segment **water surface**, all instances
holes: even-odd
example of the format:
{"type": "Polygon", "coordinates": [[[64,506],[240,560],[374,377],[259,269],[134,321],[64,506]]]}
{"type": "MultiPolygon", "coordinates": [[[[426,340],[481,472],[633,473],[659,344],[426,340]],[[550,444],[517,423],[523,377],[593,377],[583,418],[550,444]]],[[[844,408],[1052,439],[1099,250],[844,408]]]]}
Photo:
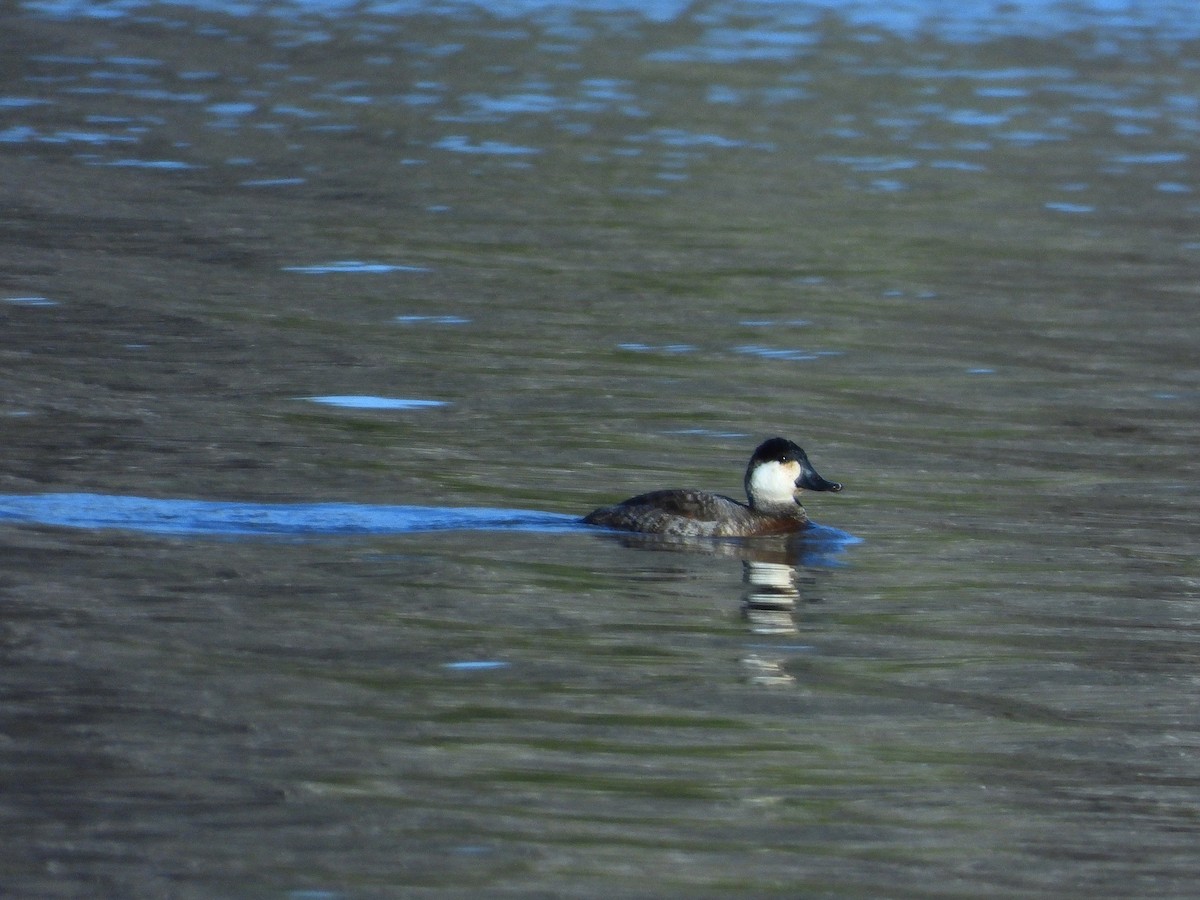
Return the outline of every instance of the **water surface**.
{"type": "Polygon", "coordinates": [[[0,218],[1,494],[26,509],[3,520],[3,890],[15,896],[786,895],[1189,896],[1194,892],[1200,800],[1194,671],[1200,654],[1197,547],[1196,174],[1200,120],[1197,19],[1190,4],[1006,3],[417,4],[22,3],[0,15],[0,149],[7,192],[0,218]],[[702,487],[737,496],[746,459],[759,439],[793,437],[845,492],[806,501],[816,521],[862,540],[813,546],[666,546],[574,526],[587,510],[656,487],[702,487]]]}

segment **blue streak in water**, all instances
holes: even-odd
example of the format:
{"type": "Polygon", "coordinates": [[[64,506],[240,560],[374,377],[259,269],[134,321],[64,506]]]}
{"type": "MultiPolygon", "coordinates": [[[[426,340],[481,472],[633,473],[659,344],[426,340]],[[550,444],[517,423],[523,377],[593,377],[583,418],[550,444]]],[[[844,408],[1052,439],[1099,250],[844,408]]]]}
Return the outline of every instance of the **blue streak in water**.
{"type": "MultiPolygon", "coordinates": [[[[34,495],[0,495],[0,524],[33,525],[94,530],[110,529],[158,535],[294,539],[402,534],[441,531],[510,531],[540,533],[561,533],[606,531],[583,524],[579,516],[518,509],[387,506],[343,503],[291,504],[165,499],[83,493],[55,493],[34,495]]],[[[838,555],[862,539],[839,529],[812,523],[803,535],[796,562],[804,565],[825,568],[839,566],[838,555]]]]}
{"type": "Polygon", "coordinates": [[[428,272],[427,268],[419,266],[367,262],[355,260],[341,260],[327,263],[309,265],[291,266],[283,267],[283,271],[307,274],[385,274],[395,272],[428,272]]]}
{"type": "MultiPolygon", "coordinates": [[[[650,57],[663,62],[684,61],[737,62],[746,59],[792,59],[813,44],[812,30],[822,15],[835,15],[853,29],[876,28],[910,38],[928,33],[952,41],[979,41],[1005,36],[1052,37],[1091,28],[1126,33],[1141,29],[1178,40],[1195,38],[1199,33],[1193,0],[1073,0],[1011,0],[1003,5],[994,0],[903,0],[881,3],[876,0],[801,0],[767,2],[718,3],[707,15],[716,22],[696,45],[665,48],[650,57]]],[[[313,15],[335,19],[368,15],[402,16],[415,14],[455,16],[480,10],[502,19],[527,17],[559,23],[566,12],[629,13],[657,23],[682,19],[693,5],[686,0],[450,0],[441,4],[422,0],[289,0],[268,5],[273,16],[303,20],[313,15]]],[[[24,0],[21,6],[40,15],[66,18],[127,19],[156,4],[148,0],[101,3],[85,0],[24,0]]],[[[259,0],[175,0],[175,5],[239,16],[260,15],[265,5],[259,0]]],[[[64,64],[87,64],[90,58],[46,54],[34,58],[64,64]]],[[[158,60],[120,57],[106,60],[109,64],[158,65],[158,60]]],[[[460,51],[461,45],[447,44],[442,54],[460,51]]]]}
{"type": "Polygon", "coordinates": [[[362,409],[413,409],[446,406],[447,402],[438,400],[382,397],[363,395],[332,395],[301,398],[315,403],[347,408],[362,409]]]}
{"type": "Polygon", "coordinates": [[[495,508],[457,508],[414,506],[383,506],[345,503],[273,504],[149,498],[81,493],[56,493],[36,495],[0,495],[0,522],[92,529],[121,529],[159,534],[198,535],[324,536],[390,534],[452,530],[503,530],[541,532],[568,531],[585,528],[577,516],[526,510],[495,508]]]}
{"type": "Polygon", "coordinates": [[[452,135],[444,138],[432,144],[433,148],[468,154],[495,155],[504,156],[520,156],[540,154],[542,150],[540,148],[516,145],[494,140],[486,140],[474,145],[463,135],[452,135]]]}
{"type": "Polygon", "coordinates": [[[485,660],[479,661],[466,661],[452,662],[443,664],[444,668],[462,671],[481,671],[505,668],[509,666],[508,662],[485,660]]]}

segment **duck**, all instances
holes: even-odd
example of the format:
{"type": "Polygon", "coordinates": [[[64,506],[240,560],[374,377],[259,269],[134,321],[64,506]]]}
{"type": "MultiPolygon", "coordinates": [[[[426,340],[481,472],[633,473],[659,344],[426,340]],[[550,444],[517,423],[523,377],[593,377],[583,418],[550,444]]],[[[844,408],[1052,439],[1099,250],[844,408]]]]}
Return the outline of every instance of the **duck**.
{"type": "Polygon", "coordinates": [[[774,437],[760,443],[749,460],[744,477],[747,504],[720,494],[694,490],[658,490],[636,496],[614,505],[601,507],[582,517],[585,524],[622,531],[683,537],[744,537],[787,534],[804,530],[811,524],[799,499],[800,491],[841,492],[842,483],[828,481],[815,470],[803,449],[793,441],[780,437],[774,437]]]}

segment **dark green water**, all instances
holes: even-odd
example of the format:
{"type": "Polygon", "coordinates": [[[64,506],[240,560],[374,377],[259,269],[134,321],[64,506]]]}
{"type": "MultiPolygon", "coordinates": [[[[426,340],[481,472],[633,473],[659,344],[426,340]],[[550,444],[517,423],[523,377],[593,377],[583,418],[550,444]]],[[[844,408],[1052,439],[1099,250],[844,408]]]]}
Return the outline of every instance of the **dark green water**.
{"type": "Polygon", "coordinates": [[[110,6],[107,16],[49,15],[32,3],[0,14],[0,443],[0,494],[79,492],[168,499],[480,507],[577,513],[650,488],[690,486],[737,493],[746,457],[763,436],[791,436],[845,492],[807,501],[810,516],[864,540],[796,572],[796,608],[746,615],[747,578],[778,576],[731,556],[646,551],[585,532],[457,531],[284,541],[6,524],[0,532],[1,893],[14,896],[1140,896],[1191,896],[1200,859],[1198,490],[1197,148],[1200,72],[1186,27],[1090,18],[1038,21],[970,40],[749,7],[701,6],[655,21],[620,12],[306,14],[284,5],[242,17],[181,6],[110,6]],[[404,409],[347,408],[304,399],[331,396],[437,401],[404,409]]]}

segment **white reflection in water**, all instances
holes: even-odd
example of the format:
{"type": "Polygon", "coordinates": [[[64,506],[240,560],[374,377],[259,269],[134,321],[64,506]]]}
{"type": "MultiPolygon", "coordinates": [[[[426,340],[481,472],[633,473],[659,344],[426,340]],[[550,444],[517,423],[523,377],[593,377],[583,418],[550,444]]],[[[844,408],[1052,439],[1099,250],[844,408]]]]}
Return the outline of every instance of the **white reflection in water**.
{"type": "Polygon", "coordinates": [[[838,558],[846,549],[861,542],[859,538],[838,529],[812,523],[808,529],[788,535],[737,539],[689,538],[656,534],[604,531],[599,533],[631,550],[693,554],[741,560],[743,569],[740,609],[749,631],[763,640],[747,646],[740,663],[747,681],[758,686],[785,686],[794,684],[795,678],[784,669],[784,664],[798,652],[814,652],[813,646],[775,643],[769,639],[798,633],[797,610],[802,599],[801,584],[813,582],[813,572],[818,569],[831,569],[840,565],[838,558]]]}
{"type": "Polygon", "coordinates": [[[743,595],[743,612],[753,632],[763,634],[795,633],[797,630],[793,615],[800,594],[796,581],[796,570],[792,565],[745,560],[743,564],[743,577],[745,588],[743,595]]]}

